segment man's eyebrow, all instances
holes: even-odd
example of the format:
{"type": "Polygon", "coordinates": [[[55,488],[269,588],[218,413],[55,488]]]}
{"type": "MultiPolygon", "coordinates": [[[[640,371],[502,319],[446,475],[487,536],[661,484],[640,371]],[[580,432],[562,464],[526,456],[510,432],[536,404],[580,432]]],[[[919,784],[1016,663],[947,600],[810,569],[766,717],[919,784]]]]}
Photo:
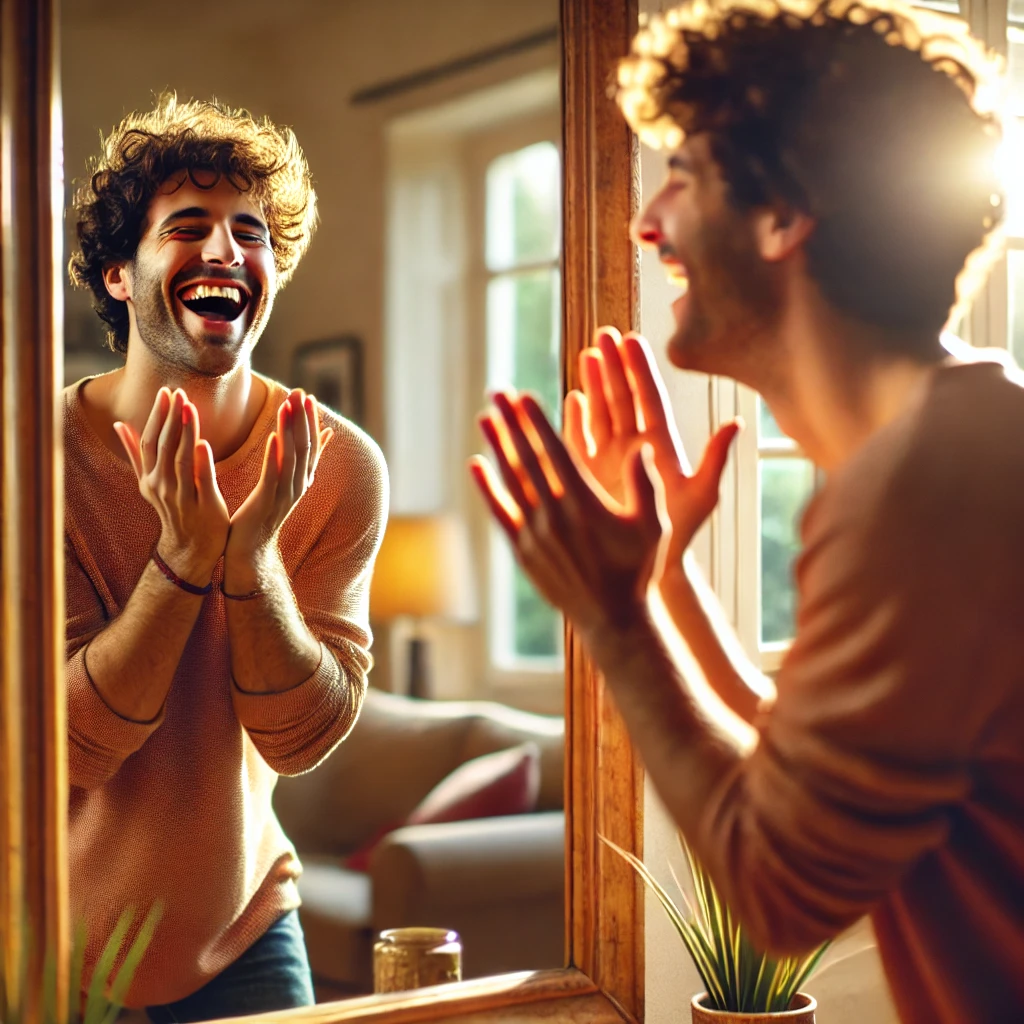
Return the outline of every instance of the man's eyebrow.
{"type": "Polygon", "coordinates": [[[255,227],[265,232],[269,232],[269,229],[265,222],[256,216],[242,213],[237,215],[233,218],[236,223],[240,223],[255,227]]]}
{"type": "MultiPolygon", "coordinates": [[[[210,211],[201,207],[189,207],[173,212],[162,221],[158,230],[162,230],[168,226],[180,220],[210,218],[210,211]]],[[[264,232],[268,232],[267,225],[259,218],[251,214],[240,213],[233,217],[233,222],[243,224],[257,228],[264,232]]]]}

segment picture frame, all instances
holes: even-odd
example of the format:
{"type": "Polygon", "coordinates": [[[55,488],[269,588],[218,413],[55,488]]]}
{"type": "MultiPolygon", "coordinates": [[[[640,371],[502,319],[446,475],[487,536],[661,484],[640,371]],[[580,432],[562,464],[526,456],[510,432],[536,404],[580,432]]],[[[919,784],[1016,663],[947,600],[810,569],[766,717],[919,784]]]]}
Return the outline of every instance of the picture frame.
{"type": "Polygon", "coordinates": [[[358,425],[362,425],[364,413],[364,384],[363,351],[361,339],[354,335],[342,335],[335,337],[316,340],[300,344],[293,352],[290,385],[315,396],[318,402],[358,425]]]}

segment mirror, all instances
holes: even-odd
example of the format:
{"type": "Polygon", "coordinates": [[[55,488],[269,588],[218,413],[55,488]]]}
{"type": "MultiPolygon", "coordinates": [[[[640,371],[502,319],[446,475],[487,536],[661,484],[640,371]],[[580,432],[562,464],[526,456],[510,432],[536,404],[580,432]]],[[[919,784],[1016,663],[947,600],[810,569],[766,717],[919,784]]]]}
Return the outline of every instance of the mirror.
{"type": "MultiPolygon", "coordinates": [[[[51,197],[51,183],[59,183],[59,103],[50,55],[55,33],[53,8],[31,0],[2,0],[4,151],[4,279],[3,394],[28,397],[17,409],[5,403],[3,589],[6,642],[2,688],[4,763],[3,934],[5,968],[23,960],[21,921],[41,920],[28,953],[30,976],[40,978],[44,949],[66,948],[69,933],[66,894],[66,730],[63,716],[61,585],[58,476],[47,412],[56,408],[49,338],[60,336],[51,314],[62,276],[46,246],[32,246],[26,241],[60,219],[51,197]],[[21,342],[26,335],[42,342],[30,351],[21,342]],[[44,429],[10,431],[28,422],[44,429]],[[24,706],[23,718],[9,711],[24,706]]],[[[568,665],[567,886],[569,970],[539,971],[453,986],[442,993],[331,1005],[318,1019],[458,1017],[520,1004],[523,1016],[565,1013],[587,1020],[621,1019],[615,1006],[634,1016],[642,1005],[642,959],[636,880],[599,854],[597,832],[637,850],[639,777],[619,724],[569,636],[566,643],[568,665]]],[[[632,321],[634,256],[622,229],[632,201],[631,140],[603,93],[613,60],[623,52],[636,23],[635,10],[572,0],[563,9],[565,108],[565,326],[562,359],[567,380],[572,381],[576,353],[597,320],[632,321]]],[[[83,14],[82,39],[96,53],[112,53],[139,73],[152,70],[157,47],[174,66],[195,42],[194,31],[135,40],[120,36],[126,21],[104,14],[98,5],[77,5],[83,14]]],[[[280,38],[301,42],[307,56],[318,47],[299,26],[316,5],[304,5],[280,38]]],[[[74,176],[71,136],[76,87],[66,78],[68,177],[74,176]]],[[[376,409],[368,399],[365,424],[371,432],[383,423],[383,397],[376,409]]],[[[383,396],[383,369],[366,350],[366,381],[377,379],[383,396]]],[[[258,49],[265,39],[257,19],[249,24],[248,41],[258,49]]],[[[334,109],[321,98],[318,116],[328,120],[334,109]]],[[[70,54],[74,36],[64,24],[64,52],[70,54]]],[[[436,82],[438,106],[453,97],[436,82]]],[[[275,314],[280,320],[286,297],[295,296],[298,277],[275,314]]],[[[144,103],[126,102],[126,85],[119,112],[144,103]]],[[[241,100],[259,112],[259,95],[241,100]]],[[[66,971],[58,965],[57,986],[67,983],[66,971]]],[[[270,109],[276,84],[262,93],[270,109]]],[[[69,305],[69,348],[75,312],[69,305]]]]}
{"type": "MultiPolygon", "coordinates": [[[[138,973],[132,1002],[171,1004],[214,979],[297,897],[319,1002],[372,992],[372,946],[381,929],[420,925],[455,929],[462,937],[464,978],[564,966],[564,756],[562,623],[525,582],[505,545],[496,542],[463,467],[469,453],[484,450],[474,422],[487,388],[508,384],[540,391],[551,409],[560,403],[561,140],[557,0],[510,5],[307,2],[296,7],[265,0],[238,8],[224,5],[155,29],[163,5],[66,4],[61,20],[68,247],[76,252],[72,198],[104,136],[129,111],[151,111],[159,94],[172,89],[180,101],[212,98],[293,129],[315,180],[319,227],[287,286],[280,292],[252,355],[254,370],[289,387],[302,387],[367,432],[383,448],[391,483],[391,524],[373,584],[374,666],[365,705],[349,737],[310,774],[316,755],[282,768],[272,803],[287,840],[271,818],[264,749],[248,741],[231,702],[228,674],[207,680],[228,698],[208,705],[180,666],[167,696],[163,721],[116,776],[86,792],[78,785],[72,744],[71,907],[101,933],[113,920],[97,907],[165,905],[148,957],[178,965],[174,978],[138,973]],[[143,847],[106,866],[109,888],[85,894],[82,843],[115,829],[149,835],[143,847]],[[144,810],[112,810],[110,786],[146,793],[144,810]],[[157,852],[177,838],[200,859],[186,871],[157,852]],[[232,788],[208,784],[210,765],[222,762],[232,788]],[[235,886],[219,920],[200,913],[235,886]],[[113,48],[120,57],[97,76],[96,54],[113,48]],[[215,842],[208,838],[216,820],[233,822],[215,842]],[[171,764],[159,755],[182,743],[171,764]],[[175,823],[163,832],[156,814],[175,823]]],[[[88,416],[103,403],[106,371],[127,382],[145,379],[109,347],[89,289],[65,290],[65,381],[88,416]]],[[[129,479],[125,461],[114,485],[77,440],[67,446],[69,510],[103,518],[103,495],[129,479]],[[76,462],[91,469],[77,484],[76,462]]],[[[78,560],[109,619],[123,607],[114,549],[92,546],[86,527],[71,538],[78,560]]],[[[217,656],[200,638],[213,624],[204,608],[178,665],[217,656]]],[[[122,494],[141,532],[160,523],[137,494],[122,494]]],[[[188,275],[197,258],[184,249],[166,263],[166,275],[188,275]]],[[[150,345],[140,302],[135,305],[140,330],[128,345],[150,345]]],[[[69,615],[90,614],[77,597],[69,574],[69,615]]],[[[307,619],[318,612],[295,581],[295,597],[307,619]]],[[[238,458],[228,450],[217,467],[221,478],[238,458]]],[[[191,204],[168,198],[163,214],[191,204]]],[[[348,599],[340,581],[333,601],[348,599]]]]}

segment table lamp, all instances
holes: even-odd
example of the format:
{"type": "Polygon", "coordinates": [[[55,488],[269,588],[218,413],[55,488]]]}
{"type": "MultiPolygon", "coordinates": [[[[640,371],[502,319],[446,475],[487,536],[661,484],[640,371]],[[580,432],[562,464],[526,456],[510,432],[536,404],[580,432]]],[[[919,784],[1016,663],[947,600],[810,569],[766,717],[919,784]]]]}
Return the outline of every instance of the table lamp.
{"type": "Polygon", "coordinates": [[[376,562],[370,588],[370,619],[384,623],[406,617],[414,620],[414,631],[409,641],[408,670],[408,694],[423,699],[432,695],[427,658],[427,642],[421,631],[422,622],[429,619],[458,623],[474,622],[478,616],[469,538],[465,523],[455,516],[438,514],[410,516],[397,515],[390,518],[376,562]]]}

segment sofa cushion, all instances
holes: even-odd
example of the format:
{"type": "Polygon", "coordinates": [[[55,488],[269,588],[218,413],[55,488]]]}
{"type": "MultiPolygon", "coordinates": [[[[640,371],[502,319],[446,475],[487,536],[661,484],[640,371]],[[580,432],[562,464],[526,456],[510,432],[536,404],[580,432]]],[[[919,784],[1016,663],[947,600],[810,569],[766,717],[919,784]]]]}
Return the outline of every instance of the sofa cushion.
{"type": "Polygon", "coordinates": [[[440,781],[412,811],[404,821],[379,829],[369,841],[344,860],[349,870],[366,871],[372,854],[382,839],[396,827],[435,824],[528,813],[536,808],[540,784],[540,750],[536,743],[530,742],[466,761],[440,781]]]}
{"type": "Polygon", "coordinates": [[[294,778],[279,778],[273,803],[281,825],[302,856],[314,853],[342,857],[403,822],[434,786],[465,761],[525,742],[536,742],[541,750],[540,810],[562,808],[564,749],[564,719],[514,710],[491,702],[418,700],[370,688],[353,731],[318,769],[294,778]]]}

